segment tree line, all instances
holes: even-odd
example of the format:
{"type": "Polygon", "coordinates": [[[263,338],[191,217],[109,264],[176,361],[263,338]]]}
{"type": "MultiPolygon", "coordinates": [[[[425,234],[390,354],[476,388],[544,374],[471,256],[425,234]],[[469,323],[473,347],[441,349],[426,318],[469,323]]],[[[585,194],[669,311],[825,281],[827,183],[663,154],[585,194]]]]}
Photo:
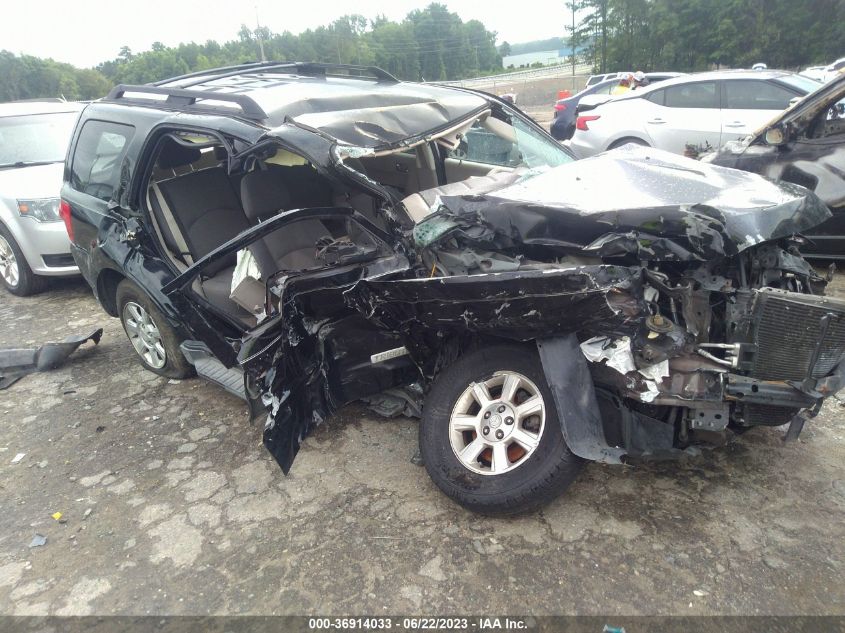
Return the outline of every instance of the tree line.
{"type": "Polygon", "coordinates": [[[458,79],[501,71],[501,56],[495,45],[496,33],[489,31],[477,20],[463,21],[443,4],[433,3],[424,8],[412,11],[400,22],[391,21],[382,16],[369,20],[359,15],[344,16],[327,25],[295,35],[289,32],[275,33],[266,27],[250,28],[242,26],[236,39],[222,43],[210,40],[203,44],[185,43],[170,48],[157,41],[149,51],[135,53],[124,46],[115,59],[101,63],[93,69],[79,69],[67,64],[26,55],[17,56],[8,51],[0,51],[0,101],[63,96],[68,99],[92,99],[102,97],[117,83],[146,83],[198,70],[259,60],[263,57],[275,61],[308,61],[379,66],[401,79],[437,81],[458,79]]]}
{"type": "Polygon", "coordinates": [[[717,67],[748,68],[760,61],[772,68],[796,69],[810,65],[828,63],[845,54],[845,0],[571,0],[566,5],[580,17],[573,34],[570,26],[566,29],[576,40],[587,44],[587,61],[592,62],[597,72],[609,72],[628,69],[684,71],[694,71],[717,67]]]}

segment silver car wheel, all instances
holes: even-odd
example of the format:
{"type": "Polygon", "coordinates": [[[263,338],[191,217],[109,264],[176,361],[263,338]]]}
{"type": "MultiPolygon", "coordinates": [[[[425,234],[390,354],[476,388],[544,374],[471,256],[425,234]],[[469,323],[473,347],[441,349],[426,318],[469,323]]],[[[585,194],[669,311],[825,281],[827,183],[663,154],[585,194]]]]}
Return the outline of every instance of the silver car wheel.
{"type": "Polygon", "coordinates": [[[470,384],[459,397],[452,411],[449,424],[450,443],[456,457],[467,469],[482,475],[498,475],[512,471],[525,463],[539,446],[545,423],[545,404],[543,396],[536,384],[522,374],[509,371],[498,371],[486,380],[470,384]]]}
{"type": "Polygon", "coordinates": [[[128,337],[136,351],[144,360],[147,364],[156,369],[162,369],[166,363],[166,354],[161,335],[158,328],[146,310],[138,304],[130,301],[125,304],[122,317],[128,337]]]}
{"type": "Polygon", "coordinates": [[[16,257],[12,248],[8,241],[0,234],[0,275],[7,284],[12,287],[17,287],[19,280],[19,266],[16,257]]]}

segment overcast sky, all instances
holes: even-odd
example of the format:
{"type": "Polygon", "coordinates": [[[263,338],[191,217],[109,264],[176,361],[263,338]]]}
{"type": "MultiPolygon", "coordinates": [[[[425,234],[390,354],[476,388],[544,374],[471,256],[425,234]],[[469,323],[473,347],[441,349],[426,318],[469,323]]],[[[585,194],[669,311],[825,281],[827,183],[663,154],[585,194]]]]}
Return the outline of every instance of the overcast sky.
{"type": "MultiPolygon", "coordinates": [[[[211,39],[221,42],[235,38],[241,24],[256,25],[256,7],[262,24],[275,32],[290,31],[294,33],[327,24],[343,14],[358,13],[368,18],[384,13],[391,20],[401,20],[409,11],[428,5],[425,0],[266,0],[136,0],[130,3],[113,0],[6,0],[0,3],[4,28],[0,43],[0,49],[55,59],[82,67],[89,67],[116,57],[121,46],[126,45],[136,52],[148,49],[155,40],[170,45],[191,41],[202,42],[211,39]]],[[[479,19],[488,29],[499,33],[498,43],[506,40],[512,43],[565,35],[564,27],[571,18],[565,9],[563,0],[520,0],[516,2],[465,0],[440,0],[464,20],[479,19]]]]}

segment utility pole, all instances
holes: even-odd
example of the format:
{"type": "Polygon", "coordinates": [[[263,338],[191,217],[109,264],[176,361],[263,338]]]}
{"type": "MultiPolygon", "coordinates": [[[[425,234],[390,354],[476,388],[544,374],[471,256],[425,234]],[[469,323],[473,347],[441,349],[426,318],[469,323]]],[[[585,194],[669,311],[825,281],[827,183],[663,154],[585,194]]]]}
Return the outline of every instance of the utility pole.
{"type": "Polygon", "coordinates": [[[258,5],[256,2],[255,6],[256,20],[256,34],[258,41],[260,52],[260,58],[262,62],[266,62],[266,59],[261,32],[258,9],[258,5]]]}
{"type": "Polygon", "coordinates": [[[572,11],[572,28],[570,38],[572,60],[572,76],[574,81],[576,70],[576,41],[575,28],[576,6],[574,1],[569,3],[572,11]]]}

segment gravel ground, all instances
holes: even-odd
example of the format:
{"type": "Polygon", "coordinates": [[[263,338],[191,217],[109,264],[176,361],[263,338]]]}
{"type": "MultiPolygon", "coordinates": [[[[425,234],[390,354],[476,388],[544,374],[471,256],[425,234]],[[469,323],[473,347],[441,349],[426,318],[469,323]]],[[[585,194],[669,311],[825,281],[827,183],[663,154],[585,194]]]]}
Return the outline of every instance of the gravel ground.
{"type": "Polygon", "coordinates": [[[104,338],[98,348],[80,350],[64,368],[23,378],[0,396],[0,614],[375,614],[417,613],[650,614],[844,614],[845,602],[841,581],[845,567],[845,456],[844,409],[833,399],[807,427],[798,443],[782,444],[783,429],[755,429],[723,448],[688,461],[631,467],[590,464],[565,496],[541,512],[509,521],[471,516],[439,493],[421,468],[409,462],[416,448],[416,421],[405,419],[383,421],[359,406],[350,406],[306,441],[290,476],[285,478],[260,443],[260,427],[248,425],[244,404],[203,380],[169,381],[141,369],[117,321],[104,315],[81,280],[59,281],[44,295],[22,299],[0,294],[0,347],[32,346],[104,326],[104,338]],[[37,533],[47,538],[43,547],[29,547],[37,533]]]}

